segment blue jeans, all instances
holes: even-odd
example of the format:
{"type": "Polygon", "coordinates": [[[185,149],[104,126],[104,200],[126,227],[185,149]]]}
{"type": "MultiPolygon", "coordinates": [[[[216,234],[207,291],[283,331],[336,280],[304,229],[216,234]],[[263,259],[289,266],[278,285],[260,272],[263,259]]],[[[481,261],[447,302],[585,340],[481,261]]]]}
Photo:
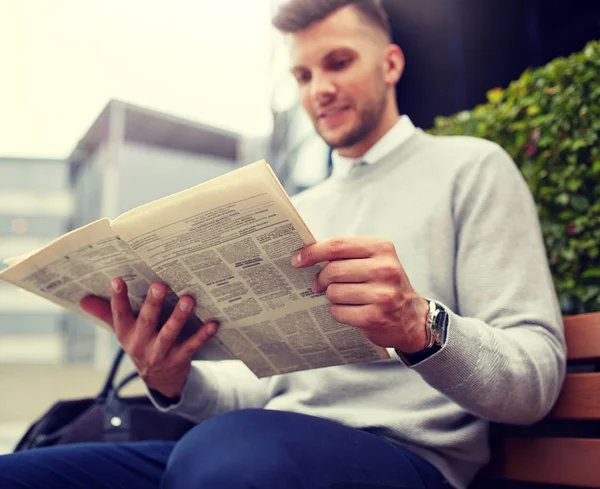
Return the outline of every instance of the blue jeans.
{"type": "Polygon", "coordinates": [[[319,418],[294,413],[252,409],[233,412],[215,417],[196,426],[178,442],[90,443],[38,449],[0,456],[0,489],[260,489],[335,489],[450,488],[434,467],[404,448],[372,434],[319,418]]]}

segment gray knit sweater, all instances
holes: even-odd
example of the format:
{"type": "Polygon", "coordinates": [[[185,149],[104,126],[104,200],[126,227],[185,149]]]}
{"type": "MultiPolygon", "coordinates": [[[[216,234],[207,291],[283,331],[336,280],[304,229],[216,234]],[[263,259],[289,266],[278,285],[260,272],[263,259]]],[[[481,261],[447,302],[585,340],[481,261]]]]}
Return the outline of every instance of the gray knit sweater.
{"type": "Polygon", "coordinates": [[[332,178],[296,197],[294,203],[318,240],[338,236],[375,236],[391,240],[414,288],[424,297],[438,300],[451,311],[448,339],[443,349],[410,369],[394,354],[392,359],[368,364],[333,367],[257,380],[240,362],[197,363],[188,378],[180,403],[161,407],[197,421],[234,409],[257,407],[298,412],[334,420],[353,427],[364,428],[406,446],[438,467],[455,488],[465,488],[488,457],[488,421],[523,424],[534,422],[546,414],[558,395],[565,370],[565,348],[560,313],[552,283],[534,203],[523,179],[510,157],[498,146],[487,141],[463,137],[435,137],[417,130],[391,153],[373,165],[355,167],[342,178],[332,178]]]}

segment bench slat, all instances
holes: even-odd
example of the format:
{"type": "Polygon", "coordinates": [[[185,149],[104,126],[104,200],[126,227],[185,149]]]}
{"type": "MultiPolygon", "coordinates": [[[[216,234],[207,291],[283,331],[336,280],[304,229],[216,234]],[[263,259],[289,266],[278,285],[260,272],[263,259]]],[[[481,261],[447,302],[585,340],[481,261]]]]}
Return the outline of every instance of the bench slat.
{"type": "Polygon", "coordinates": [[[567,374],[562,390],[556,404],[548,417],[551,419],[566,419],[573,420],[577,419],[586,420],[600,420],[600,373],[575,373],[571,374],[567,374]]]}
{"type": "Polygon", "coordinates": [[[491,477],[515,481],[583,487],[598,489],[600,485],[600,439],[552,438],[510,438],[503,440],[501,453],[496,454],[493,464],[489,467],[490,471],[486,471],[491,477]]]}
{"type": "Polygon", "coordinates": [[[565,336],[568,347],[567,350],[568,360],[583,361],[583,360],[594,361],[600,361],[600,312],[592,313],[564,317],[565,336]]]}

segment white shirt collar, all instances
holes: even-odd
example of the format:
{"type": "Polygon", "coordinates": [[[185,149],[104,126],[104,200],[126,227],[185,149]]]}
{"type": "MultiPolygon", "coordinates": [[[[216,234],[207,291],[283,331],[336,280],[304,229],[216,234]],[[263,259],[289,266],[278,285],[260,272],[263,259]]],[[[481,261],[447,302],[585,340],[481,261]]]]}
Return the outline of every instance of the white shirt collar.
{"type": "Polygon", "coordinates": [[[332,152],[333,178],[342,178],[348,175],[353,167],[362,163],[370,165],[375,164],[393,151],[406,141],[416,130],[410,119],[407,115],[402,115],[396,124],[360,158],[351,158],[340,156],[336,149],[332,152]]]}

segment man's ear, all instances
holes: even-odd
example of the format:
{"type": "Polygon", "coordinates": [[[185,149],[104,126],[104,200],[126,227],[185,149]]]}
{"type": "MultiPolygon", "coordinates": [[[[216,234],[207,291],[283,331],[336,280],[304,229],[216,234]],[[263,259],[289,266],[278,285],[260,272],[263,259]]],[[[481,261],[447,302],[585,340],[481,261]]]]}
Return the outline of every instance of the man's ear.
{"type": "Polygon", "coordinates": [[[386,47],[385,56],[385,81],[390,85],[395,86],[398,82],[403,74],[405,63],[404,53],[398,45],[394,44],[390,44],[386,47]]]}

